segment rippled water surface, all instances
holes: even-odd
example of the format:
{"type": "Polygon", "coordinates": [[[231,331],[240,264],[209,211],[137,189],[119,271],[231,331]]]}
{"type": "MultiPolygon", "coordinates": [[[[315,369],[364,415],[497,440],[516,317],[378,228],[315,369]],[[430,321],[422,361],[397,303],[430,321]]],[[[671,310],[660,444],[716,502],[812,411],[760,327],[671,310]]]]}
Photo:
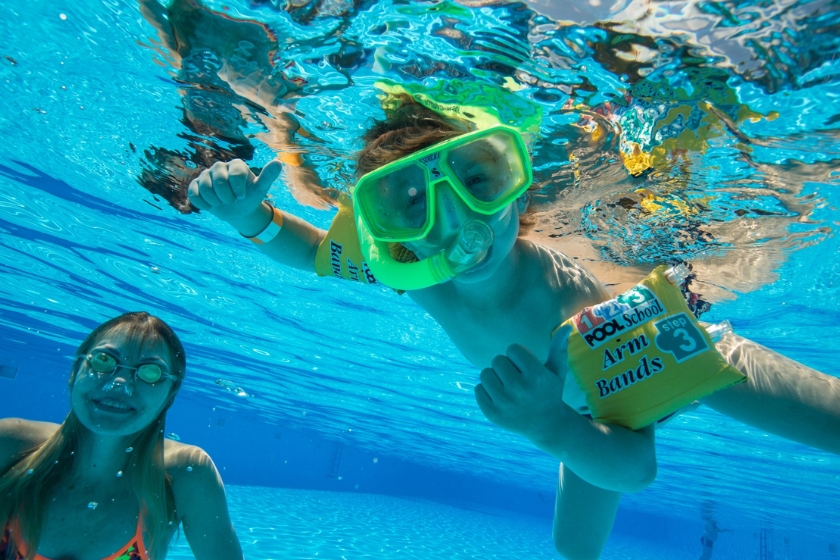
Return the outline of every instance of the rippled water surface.
{"type": "MultiPolygon", "coordinates": [[[[607,284],[626,285],[662,260],[688,259],[697,273],[696,289],[713,304],[710,319],[729,318],[738,332],[830,374],[840,375],[840,241],[840,165],[840,9],[836,2],[625,1],[584,8],[563,2],[235,1],[204,4],[79,0],[71,2],[4,2],[0,51],[0,263],[0,324],[10,332],[29,331],[68,349],[96,324],[125,310],[148,309],[169,321],[185,340],[191,366],[183,392],[234,411],[248,411],[270,422],[309,429],[372,451],[386,450],[404,459],[552,493],[556,464],[518,438],[488,425],[471,396],[478,374],[417,305],[383,288],[354,285],[278,267],[206,213],[192,213],[182,189],[202,167],[238,156],[259,168],[279,151],[306,164],[288,169],[271,193],[276,203],[323,227],[329,223],[334,190],[346,191],[353,180],[353,154],[370,117],[383,116],[375,83],[382,78],[434,87],[450,80],[492,86],[526,102],[543,116],[531,145],[537,183],[535,238],[581,259],[607,284]]],[[[721,516],[831,536],[840,523],[840,459],[774,438],[702,408],[673,420],[659,435],[659,477],[653,487],[624,501],[628,506],[668,515],[676,502],[691,513],[710,495],[722,504],[721,516]]],[[[20,352],[10,336],[3,352],[20,352]]]]}

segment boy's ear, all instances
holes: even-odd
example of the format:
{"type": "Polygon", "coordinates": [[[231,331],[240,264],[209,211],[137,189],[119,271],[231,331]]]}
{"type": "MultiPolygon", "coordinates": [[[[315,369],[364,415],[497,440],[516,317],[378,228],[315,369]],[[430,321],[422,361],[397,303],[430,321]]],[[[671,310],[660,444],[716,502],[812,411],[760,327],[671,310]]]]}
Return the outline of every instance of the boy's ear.
{"type": "Polygon", "coordinates": [[[517,211],[520,216],[525,213],[530,203],[530,195],[527,191],[521,195],[516,201],[517,211]]]}

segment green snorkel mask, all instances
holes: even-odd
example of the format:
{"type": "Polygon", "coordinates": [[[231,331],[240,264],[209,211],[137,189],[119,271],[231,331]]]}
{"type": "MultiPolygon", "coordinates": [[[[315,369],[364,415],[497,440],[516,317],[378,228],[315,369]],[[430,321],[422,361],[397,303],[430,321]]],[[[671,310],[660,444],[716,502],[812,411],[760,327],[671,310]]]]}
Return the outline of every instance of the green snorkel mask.
{"type": "MultiPolygon", "coordinates": [[[[447,281],[483,262],[493,241],[493,230],[482,220],[471,220],[464,224],[454,244],[427,258],[414,262],[400,262],[391,255],[391,244],[422,240],[434,226],[437,192],[442,188],[451,189],[475,214],[492,215],[504,209],[525,193],[532,182],[532,172],[527,148],[520,129],[502,124],[495,107],[502,106],[519,111],[507,116],[529,124],[531,133],[539,130],[540,107],[495,86],[464,82],[453,84],[458,80],[439,85],[437,92],[424,88],[423,92],[412,92],[394,83],[378,83],[377,87],[390,94],[410,94],[415,101],[441,114],[472,122],[478,130],[440,143],[400,159],[363,176],[353,189],[353,203],[362,254],[375,277],[385,285],[397,290],[417,290],[447,281]],[[460,91],[461,103],[447,103],[452,91],[460,91]],[[474,106],[477,99],[488,106],[474,106]]],[[[386,108],[389,101],[387,96],[383,103],[386,108]]]]}

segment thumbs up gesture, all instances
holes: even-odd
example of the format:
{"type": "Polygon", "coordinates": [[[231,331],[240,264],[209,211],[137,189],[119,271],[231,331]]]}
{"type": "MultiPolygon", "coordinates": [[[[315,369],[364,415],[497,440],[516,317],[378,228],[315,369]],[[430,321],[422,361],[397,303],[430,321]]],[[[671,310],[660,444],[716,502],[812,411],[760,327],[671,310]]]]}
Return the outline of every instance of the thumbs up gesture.
{"type": "Polygon", "coordinates": [[[199,209],[208,211],[220,219],[230,223],[235,227],[258,211],[270,187],[279,175],[282,168],[281,164],[275,160],[266,165],[259,176],[254,175],[244,161],[236,159],[226,163],[218,162],[208,169],[203,170],[198,178],[191,182],[188,193],[190,202],[199,209]]]}
{"type": "Polygon", "coordinates": [[[548,360],[543,365],[529,349],[517,344],[510,346],[505,355],[500,355],[493,359],[491,367],[483,370],[480,375],[481,383],[475,387],[475,396],[480,409],[489,420],[500,427],[524,436],[539,446],[547,439],[562,429],[566,416],[571,410],[562,400],[567,370],[567,355],[568,339],[571,329],[566,325],[552,337],[548,360]]]}

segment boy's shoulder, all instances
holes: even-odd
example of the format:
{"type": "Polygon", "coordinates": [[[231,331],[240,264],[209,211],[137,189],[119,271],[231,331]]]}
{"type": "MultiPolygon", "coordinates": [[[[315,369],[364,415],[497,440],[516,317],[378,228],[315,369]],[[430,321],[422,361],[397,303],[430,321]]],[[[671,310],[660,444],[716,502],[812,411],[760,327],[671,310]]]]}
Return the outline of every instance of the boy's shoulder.
{"type": "Polygon", "coordinates": [[[539,259],[544,272],[550,270],[556,273],[557,281],[563,283],[573,280],[577,283],[582,282],[591,288],[598,286],[597,292],[603,291],[603,295],[612,297],[633,287],[653,270],[653,265],[626,265],[610,261],[589,242],[574,236],[566,236],[562,238],[550,238],[541,232],[531,232],[523,241],[531,245],[535,258],[539,259]]]}

